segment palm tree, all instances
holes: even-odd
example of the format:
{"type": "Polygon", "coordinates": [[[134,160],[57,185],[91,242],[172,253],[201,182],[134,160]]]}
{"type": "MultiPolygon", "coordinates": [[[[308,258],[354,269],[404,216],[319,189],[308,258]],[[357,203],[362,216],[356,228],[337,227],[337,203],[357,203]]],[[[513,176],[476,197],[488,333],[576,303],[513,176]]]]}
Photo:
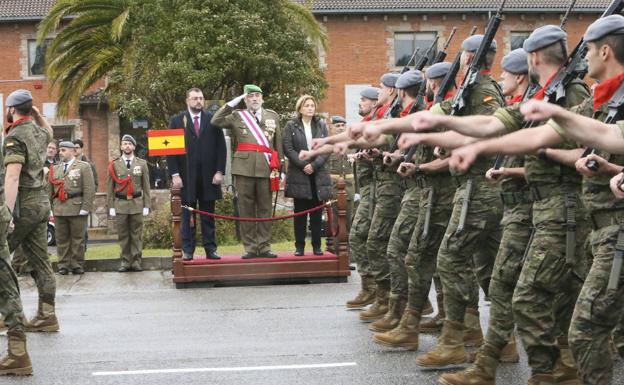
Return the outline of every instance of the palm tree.
{"type": "Polygon", "coordinates": [[[45,72],[53,87],[59,86],[58,110],[59,116],[67,116],[70,109],[78,105],[80,98],[88,88],[104,77],[113,69],[121,64],[124,54],[131,42],[129,28],[127,28],[131,7],[137,0],[58,0],[39,25],[38,36],[40,44],[53,33],[58,32],[49,45],[46,54],[46,63],[45,72]],[[59,28],[66,20],[68,25],[59,28]]]}

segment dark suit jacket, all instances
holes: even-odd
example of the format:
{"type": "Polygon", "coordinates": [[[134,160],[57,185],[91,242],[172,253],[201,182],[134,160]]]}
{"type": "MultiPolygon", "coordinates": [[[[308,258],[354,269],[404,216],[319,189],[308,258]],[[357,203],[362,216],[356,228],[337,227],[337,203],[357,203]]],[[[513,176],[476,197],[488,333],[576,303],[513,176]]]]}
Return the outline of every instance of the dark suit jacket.
{"type": "Polygon", "coordinates": [[[212,178],[217,171],[221,171],[225,175],[226,158],[227,152],[224,134],[220,128],[213,126],[210,122],[212,115],[202,111],[199,138],[195,134],[191,115],[187,110],[171,117],[168,128],[185,128],[186,155],[167,156],[168,171],[170,175],[179,174],[183,181],[182,198],[184,203],[221,199],[222,195],[221,186],[212,184],[212,178]],[[201,188],[202,196],[197,196],[201,188]]]}
{"type": "MultiPolygon", "coordinates": [[[[300,199],[313,199],[310,178],[314,178],[316,186],[316,196],[320,201],[330,199],[332,195],[332,191],[330,175],[325,163],[330,155],[323,155],[317,156],[308,161],[299,160],[299,151],[308,149],[305,134],[304,126],[300,118],[295,118],[286,123],[283,134],[283,148],[285,156],[288,158],[288,168],[286,178],[285,196],[300,199]],[[304,173],[303,169],[307,164],[311,164],[314,169],[314,173],[310,176],[304,173]]],[[[315,116],[311,123],[312,138],[319,138],[328,136],[328,131],[325,122],[321,119],[315,116]]]]}

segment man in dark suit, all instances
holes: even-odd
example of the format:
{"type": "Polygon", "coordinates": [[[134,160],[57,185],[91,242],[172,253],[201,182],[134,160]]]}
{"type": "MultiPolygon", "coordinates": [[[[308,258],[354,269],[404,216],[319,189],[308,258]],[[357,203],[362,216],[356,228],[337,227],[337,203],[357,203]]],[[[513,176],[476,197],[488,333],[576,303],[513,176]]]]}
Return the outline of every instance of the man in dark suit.
{"type": "MultiPolygon", "coordinates": [[[[171,117],[168,128],[185,128],[186,155],[167,156],[167,163],[173,187],[182,188],[182,204],[196,208],[199,203],[199,210],[213,213],[215,209],[215,200],[222,198],[221,185],[225,173],[226,157],[227,152],[223,131],[210,123],[212,117],[210,113],[203,111],[204,99],[202,91],[196,88],[190,88],[186,94],[187,110],[171,117]]],[[[195,238],[195,219],[187,210],[183,210],[182,217],[181,231],[183,246],[183,260],[192,260],[196,243],[195,238]]],[[[201,229],[203,245],[208,259],[220,259],[216,251],[214,218],[201,215],[201,229]]]]}

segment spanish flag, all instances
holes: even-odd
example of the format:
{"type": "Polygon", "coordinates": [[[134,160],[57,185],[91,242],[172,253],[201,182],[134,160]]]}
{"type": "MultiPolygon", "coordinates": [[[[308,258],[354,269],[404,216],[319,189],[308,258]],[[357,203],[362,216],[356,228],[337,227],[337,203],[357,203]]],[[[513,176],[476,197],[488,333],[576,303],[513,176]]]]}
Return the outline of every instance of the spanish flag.
{"type": "Polygon", "coordinates": [[[149,130],[147,131],[148,137],[148,156],[182,155],[186,153],[185,148],[184,129],[180,128],[181,129],[171,129],[149,130]]]}

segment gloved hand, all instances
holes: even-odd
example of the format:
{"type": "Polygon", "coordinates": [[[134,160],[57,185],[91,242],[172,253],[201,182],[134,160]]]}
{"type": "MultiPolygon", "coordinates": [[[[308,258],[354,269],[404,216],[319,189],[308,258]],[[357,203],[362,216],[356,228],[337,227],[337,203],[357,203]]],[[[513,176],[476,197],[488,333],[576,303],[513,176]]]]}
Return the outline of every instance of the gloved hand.
{"type": "Polygon", "coordinates": [[[227,105],[233,108],[237,106],[244,98],[247,94],[245,93],[235,98],[228,102],[227,101],[227,105]]]}
{"type": "Polygon", "coordinates": [[[353,202],[357,202],[360,201],[361,197],[359,193],[355,193],[354,196],[353,200],[355,201],[353,202]]]}
{"type": "Polygon", "coordinates": [[[79,216],[85,216],[89,214],[90,213],[86,210],[82,209],[79,212],[79,216]]]}
{"type": "Polygon", "coordinates": [[[149,213],[149,208],[145,207],[144,206],[142,214],[143,216],[147,216],[149,213]]]}
{"type": "Polygon", "coordinates": [[[116,210],[114,208],[110,208],[109,211],[109,216],[114,217],[116,216],[116,210]]]}

